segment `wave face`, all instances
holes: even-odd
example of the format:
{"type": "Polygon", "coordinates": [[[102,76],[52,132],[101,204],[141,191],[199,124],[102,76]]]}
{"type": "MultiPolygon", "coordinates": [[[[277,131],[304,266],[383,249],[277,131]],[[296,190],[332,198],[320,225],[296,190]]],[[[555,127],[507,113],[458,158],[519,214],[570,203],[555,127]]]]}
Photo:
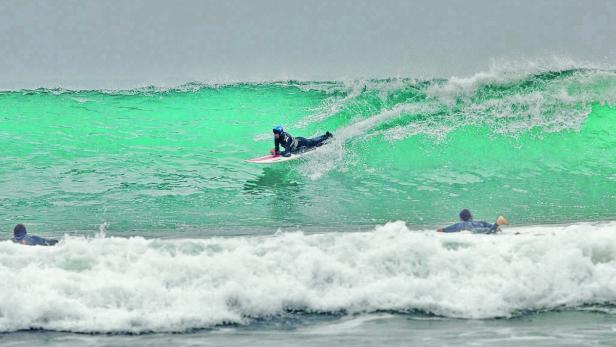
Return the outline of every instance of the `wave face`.
{"type": "Polygon", "coordinates": [[[613,236],[615,222],[596,224],[576,224],[564,227],[525,227],[509,230],[500,235],[445,234],[409,230],[403,222],[393,222],[367,232],[305,234],[298,232],[261,236],[218,237],[203,239],[156,239],[109,237],[67,237],[56,247],[23,247],[7,241],[0,242],[0,332],[30,329],[109,333],[179,332],[227,324],[245,324],[264,319],[282,319],[291,312],[330,314],[388,311],[416,314],[420,312],[454,318],[482,318],[509,317],[539,310],[590,309],[611,313],[616,302],[616,240],[613,236]]]}
{"type": "Polygon", "coordinates": [[[11,225],[18,218],[39,233],[94,229],[103,222],[110,222],[110,232],[190,231],[220,228],[249,230],[295,225],[319,227],[369,225],[400,219],[415,225],[433,226],[455,220],[458,211],[467,206],[479,219],[491,219],[501,213],[520,225],[613,219],[616,202],[616,72],[609,70],[575,68],[566,70],[509,70],[484,72],[471,77],[434,80],[393,79],[346,82],[288,82],[217,85],[190,84],[170,89],[145,88],[123,91],[24,90],[0,92],[0,147],[4,150],[0,167],[0,219],[11,225]],[[270,130],[273,124],[283,124],[292,135],[309,137],[330,130],[336,134],[335,142],[301,161],[267,167],[249,165],[243,160],[265,154],[273,145],[270,130]]]}

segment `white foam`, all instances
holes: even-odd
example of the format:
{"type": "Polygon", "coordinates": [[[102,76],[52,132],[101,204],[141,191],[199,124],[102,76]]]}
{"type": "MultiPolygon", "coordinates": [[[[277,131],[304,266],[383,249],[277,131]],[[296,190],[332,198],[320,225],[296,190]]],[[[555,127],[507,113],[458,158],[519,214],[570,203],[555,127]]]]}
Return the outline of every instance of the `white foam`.
{"type": "Polygon", "coordinates": [[[302,128],[310,124],[321,122],[333,116],[349,105],[349,103],[356,99],[357,97],[361,96],[366,87],[366,81],[355,81],[351,82],[342,83],[342,87],[338,84],[331,85],[325,92],[332,93],[335,91],[343,91],[344,96],[339,98],[329,98],[325,100],[324,104],[320,107],[320,111],[314,114],[304,118],[295,124],[295,128],[302,128]]]}
{"type": "Polygon", "coordinates": [[[469,76],[460,77],[458,76],[451,76],[444,84],[435,84],[431,85],[427,92],[430,96],[437,97],[446,104],[451,104],[457,97],[464,96],[468,97],[472,95],[481,87],[488,85],[509,85],[531,77],[531,75],[553,71],[555,72],[573,69],[582,70],[586,69],[593,70],[593,73],[610,72],[605,70],[613,69],[613,66],[603,66],[599,64],[575,61],[571,59],[562,57],[551,57],[541,60],[493,60],[490,67],[487,71],[481,71],[469,76]]]}
{"type": "Polygon", "coordinates": [[[306,162],[299,171],[303,173],[309,178],[314,180],[319,178],[329,171],[336,168],[344,170],[345,166],[340,164],[352,162],[353,158],[349,157],[350,153],[345,152],[345,146],[348,141],[366,136],[375,127],[389,120],[397,118],[404,114],[419,114],[429,112],[433,110],[433,105],[429,104],[402,104],[390,109],[386,109],[377,114],[354,122],[347,126],[340,128],[335,131],[334,137],[330,144],[318,150],[315,154],[308,157],[306,162]]]}
{"type": "MultiPolygon", "coordinates": [[[[416,84],[417,80],[401,79],[391,79],[387,80],[350,80],[327,84],[327,89],[320,89],[329,94],[340,93],[344,96],[330,98],[326,99],[318,112],[303,119],[298,122],[295,127],[304,127],[310,124],[321,122],[337,114],[345,109],[350,109],[354,107],[362,108],[367,106],[359,99],[367,93],[374,93],[381,101],[385,101],[390,94],[398,92],[408,87],[416,84]]],[[[314,90],[314,84],[309,84],[310,90],[314,90]]]]}
{"type": "Polygon", "coordinates": [[[412,231],[401,221],[377,227],[372,233],[331,233],[306,235],[300,232],[282,233],[267,237],[247,237],[167,240],[107,237],[65,237],[57,247],[25,247],[6,241],[0,244],[0,332],[37,328],[82,332],[115,332],[182,331],[230,322],[243,323],[247,317],[265,317],[282,313],[285,308],[324,312],[369,312],[379,310],[421,310],[448,317],[479,318],[509,316],[520,310],[536,310],[616,301],[616,223],[590,224],[509,229],[503,235],[438,234],[433,231],[412,231]]]}
{"type": "Polygon", "coordinates": [[[468,78],[452,78],[443,84],[433,84],[426,92],[441,104],[441,110],[448,111],[438,117],[428,117],[424,120],[388,129],[384,135],[388,140],[399,140],[419,134],[425,134],[438,141],[442,140],[448,132],[466,126],[488,126],[494,133],[515,136],[535,128],[539,128],[546,132],[558,132],[564,130],[579,130],[592,110],[592,103],[598,103],[612,105],[616,102],[615,72],[595,70],[588,71],[579,70],[569,76],[550,81],[538,90],[509,90],[498,97],[483,99],[472,98],[479,88],[492,84],[506,86],[522,80],[532,78],[531,74],[540,71],[528,70],[516,70],[512,72],[498,70],[480,73],[468,78]]]}

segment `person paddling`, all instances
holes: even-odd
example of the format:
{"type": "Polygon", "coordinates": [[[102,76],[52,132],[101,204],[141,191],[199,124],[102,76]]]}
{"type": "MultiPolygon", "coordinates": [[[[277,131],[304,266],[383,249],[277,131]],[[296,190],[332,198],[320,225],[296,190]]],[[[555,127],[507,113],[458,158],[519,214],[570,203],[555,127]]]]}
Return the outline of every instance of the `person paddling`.
{"type": "Polygon", "coordinates": [[[17,224],[14,228],[14,236],[12,239],[13,242],[25,245],[33,245],[31,246],[37,245],[48,246],[55,245],[59,241],[54,239],[48,239],[37,236],[29,235],[27,233],[26,227],[22,224],[17,224]]]}
{"type": "Polygon", "coordinates": [[[473,221],[473,217],[471,213],[468,209],[463,209],[459,214],[461,222],[452,225],[444,228],[437,229],[437,232],[446,232],[444,233],[459,232],[465,230],[470,231],[474,233],[481,233],[488,234],[495,233],[500,230],[499,226],[508,224],[507,220],[504,216],[499,216],[494,224],[489,223],[484,221],[473,221]]]}

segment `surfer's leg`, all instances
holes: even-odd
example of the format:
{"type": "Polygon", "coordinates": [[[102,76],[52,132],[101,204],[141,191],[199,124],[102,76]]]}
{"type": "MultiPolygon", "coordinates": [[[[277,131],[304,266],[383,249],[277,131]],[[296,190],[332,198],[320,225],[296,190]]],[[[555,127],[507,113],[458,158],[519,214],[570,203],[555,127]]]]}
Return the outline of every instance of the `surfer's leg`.
{"type": "Polygon", "coordinates": [[[311,143],[311,139],[307,139],[303,137],[296,137],[297,145],[294,151],[295,153],[300,152],[302,152],[311,147],[312,147],[311,143]]]}
{"type": "Polygon", "coordinates": [[[500,224],[497,222],[493,224],[487,222],[483,222],[483,221],[479,223],[482,223],[487,230],[487,233],[495,233],[499,231],[500,231],[500,224]]]}
{"type": "Polygon", "coordinates": [[[494,224],[490,230],[491,232],[495,232],[500,231],[500,226],[508,224],[508,220],[504,217],[503,216],[499,216],[494,224]]]}
{"type": "Polygon", "coordinates": [[[312,146],[320,146],[328,139],[334,136],[328,131],[326,134],[316,137],[309,139],[310,142],[311,140],[312,146]]]}

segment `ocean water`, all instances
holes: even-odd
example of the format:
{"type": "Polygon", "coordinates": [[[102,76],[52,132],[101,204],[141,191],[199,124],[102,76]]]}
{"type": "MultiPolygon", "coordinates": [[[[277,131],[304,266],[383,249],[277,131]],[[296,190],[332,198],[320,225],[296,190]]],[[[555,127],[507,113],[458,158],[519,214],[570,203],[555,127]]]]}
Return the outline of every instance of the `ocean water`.
{"type": "Polygon", "coordinates": [[[0,226],[4,235],[0,244],[0,345],[234,345],[258,342],[269,345],[316,345],[334,341],[343,345],[412,344],[461,345],[612,345],[616,332],[616,71],[572,66],[566,69],[530,69],[489,70],[469,77],[429,80],[399,79],[353,81],[240,83],[219,85],[192,83],[168,89],[150,87],[128,90],[10,90],[0,92],[0,226]],[[300,160],[268,166],[250,165],[243,160],[263,155],[274,145],[270,127],[281,123],[292,135],[308,137],[332,130],[335,141],[300,160]],[[493,220],[501,213],[512,223],[500,235],[436,234],[433,229],[455,222],[460,208],[470,208],[477,219],[493,220]],[[30,233],[62,240],[57,247],[25,247],[9,242],[11,228],[18,222],[26,224],[30,233]]]}

